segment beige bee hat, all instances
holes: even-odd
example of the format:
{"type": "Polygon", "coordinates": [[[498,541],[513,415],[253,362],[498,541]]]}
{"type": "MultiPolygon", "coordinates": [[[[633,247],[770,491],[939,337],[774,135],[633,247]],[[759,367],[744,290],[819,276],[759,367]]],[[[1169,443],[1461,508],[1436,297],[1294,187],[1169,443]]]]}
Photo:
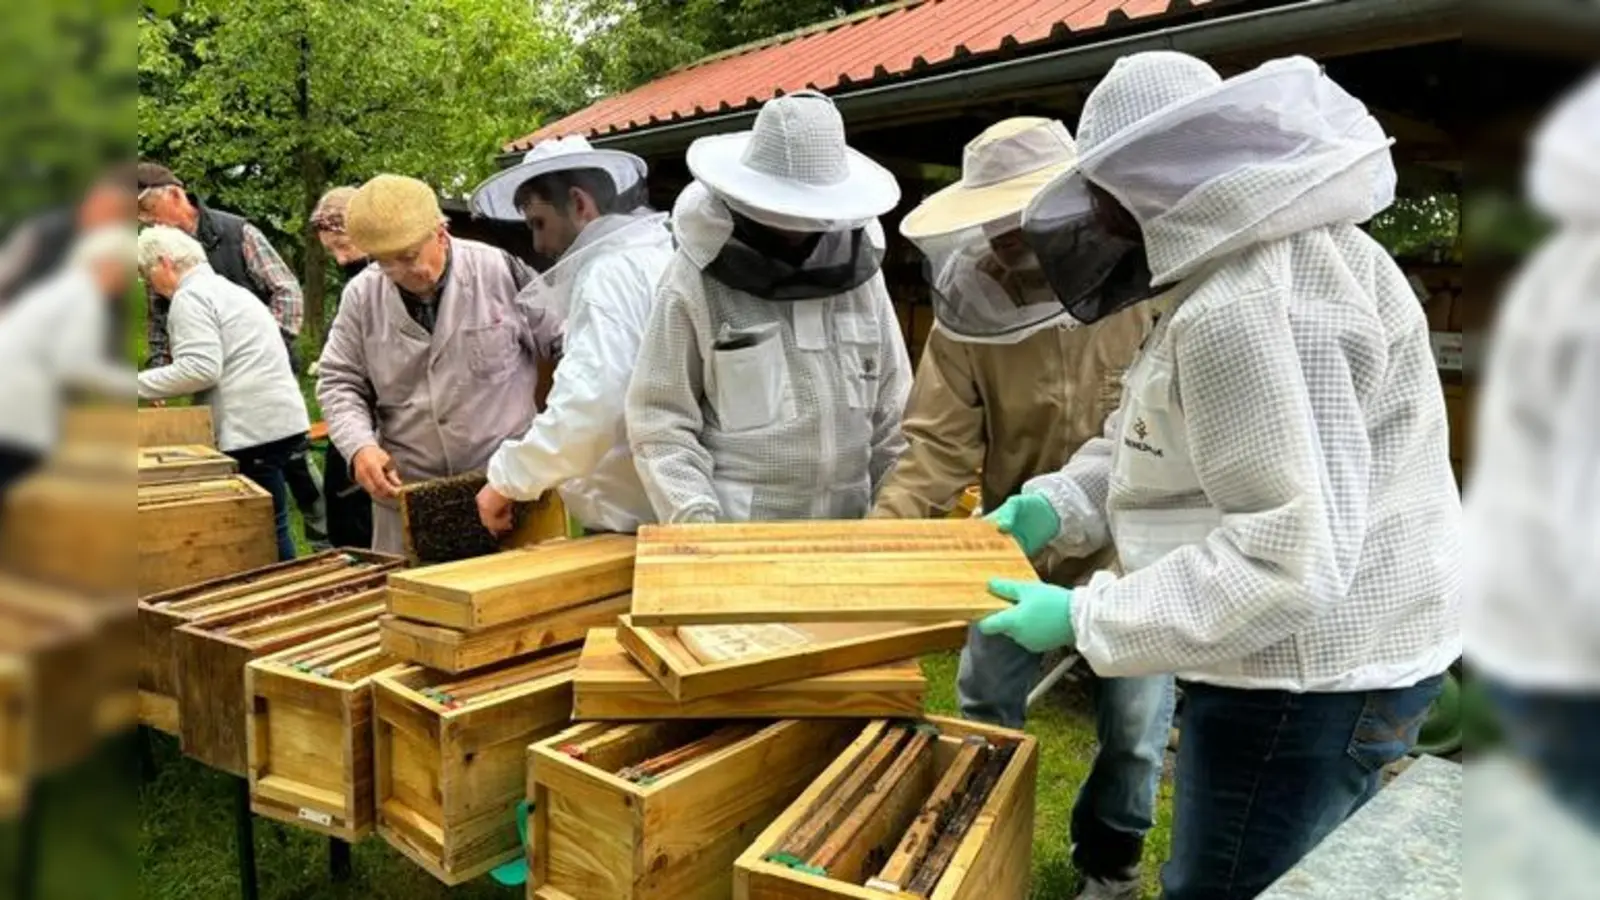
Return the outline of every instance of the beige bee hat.
{"type": "Polygon", "coordinates": [[[405,176],[381,174],[364,183],[351,199],[345,214],[345,231],[349,238],[368,255],[376,257],[398,253],[419,244],[436,231],[444,218],[434,190],[424,182],[405,176]]]}
{"type": "Polygon", "coordinates": [[[1032,198],[1054,179],[1077,164],[1077,146],[1064,124],[1057,120],[1035,117],[1016,117],[996,123],[969,142],[965,147],[961,180],[929,197],[903,219],[899,230],[908,240],[949,234],[1021,214],[1032,198]]]}

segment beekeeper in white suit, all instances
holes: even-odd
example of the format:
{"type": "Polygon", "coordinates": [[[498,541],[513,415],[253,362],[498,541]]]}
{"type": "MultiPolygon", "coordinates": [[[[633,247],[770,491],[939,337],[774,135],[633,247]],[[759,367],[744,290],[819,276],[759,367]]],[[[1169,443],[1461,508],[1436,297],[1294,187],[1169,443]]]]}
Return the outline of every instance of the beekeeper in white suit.
{"type": "Polygon", "coordinates": [[[1494,685],[1491,693],[1511,746],[1532,765],[1559,800],[1600,833],[1600,770],[1595,767],[1595,746],[1600,737],[1600,424],[1595,415],[1600,406],[1600,75],[1595,75],[1557,107],[1534,139],[1528,183],[1531,202],[1558,226],[1513,282],[1495,323],[1484,388],[1478,407],[1474,464],[1468,480],[1467,529],[1468,640],[1473,664],[1494,685]]]}
{"type": "Polygon", "coordinates": [[[665,273],[628,397],[628,431],[638,470],[661,522],[693,522],[864,517],[876,490],[906,445],[899,425],[911,382],[909,361],[881,272],[884,236],[876,217],[894,208],[901,194],[892,174],[845,145],[843,121],[829,99],[814,92],[799,92],[766,103],[752,131],[699,139],[688,149],[687,164],[695,179],[676,202],[672,224],[679,250],[665,273]]]}
{"type": "Polygon", "coordinates": [[[534,500],[548,490],[558,489],[565,505],[585,530],[630,533],[655,518],[627,445],[624,402],[660,277],[674,253],[664,214],[650,209],[645,201],[646,162],[631,153],[593,149],[583,137],[567,137],[534,146],[519,165],[496,174],[475,190],[471,202],[474,213],[485,218],[526,221],[532,233],[536,252],[558,261],[523,290],[518,299],[566,322],[562,356],[546,404],[522,437],[505,441],[487,463],[487,483],[476,500],[484,527],[496,533],[511,529],[513,502],[534,500]]]}
{"type": "Polygon", "coordinates": [[[1086,554],[1114,541],[1123,574],[1101,572],[1081,589],[998,581],[992,590],[1017,604],[979,625],[1036,650],[1073,645],[1102,676],[1131,676],[1176,671],[1184,686],[1172,856],[1162,876],[1168,900],[1254,898],[1378,789],[1381,767],[1408,752],[1448,666],[1460,655],[1461,512],[1448,460],[1445,412],[1423,312],[1390,255],[1356,226],[1392,202],[1395,175],[1388,139],[1364,107],[1304,58],[1278,60],[1226,81],[1194,57],[1164,51],[1122,58],[1087,100],[1079,125],[1079,169],[1047,187],[1025,212],[1024,228],[1062,301],[1082,321],[1093,321],[1168,286],[1172,303],[1127,375],[1121,404],[1101,439],[1084,446],[1059,473],[1035,479],[991,516],[1031,553],[1053,542],[1064,554],[1086,554]]]}

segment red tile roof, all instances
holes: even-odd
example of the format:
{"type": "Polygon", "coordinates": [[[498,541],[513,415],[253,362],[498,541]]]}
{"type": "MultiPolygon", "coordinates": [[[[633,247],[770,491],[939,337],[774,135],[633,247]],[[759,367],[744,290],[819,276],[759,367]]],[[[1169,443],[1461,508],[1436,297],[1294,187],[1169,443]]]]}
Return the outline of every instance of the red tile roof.
{"type": "Polygon", "coordinates": [[[809,87],[827,92],[850,89],[935,66],[941,66],[1066,38],[1114,24],[1114,14],[1128,21],[1152,20],[1183,7],[1203,5],[1213,0],[906,0],[707,58],[628,92],[615,95],[507,144],[506,151],[521,151],[546,138],[577,134],[593,137],[756,106],[775,96],[809,87]]]}

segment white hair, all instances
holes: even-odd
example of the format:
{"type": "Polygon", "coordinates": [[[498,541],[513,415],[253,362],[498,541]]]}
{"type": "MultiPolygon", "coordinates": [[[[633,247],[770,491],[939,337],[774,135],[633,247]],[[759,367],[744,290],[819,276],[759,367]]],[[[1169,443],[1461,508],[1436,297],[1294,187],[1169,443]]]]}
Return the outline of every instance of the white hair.
{"type": "Polygon", "coordinates": [[[133,228],[127,225],[114,224],[96,228],[84,234],[74,242],[69,258],[73,264],[82,267],[91,266],[101,262],[115,262],[125,265],[133,265],[138,252],[133,228]]]}
{"type": "Polygon", "coordinates": [[[148,273],[159,260],[168,260],[180,274],[207,260],[204,250],[196,240],[185,232],[171,226],[157,225],[143,229],[138,236],[138,265],[141,272],[148,273]]]}

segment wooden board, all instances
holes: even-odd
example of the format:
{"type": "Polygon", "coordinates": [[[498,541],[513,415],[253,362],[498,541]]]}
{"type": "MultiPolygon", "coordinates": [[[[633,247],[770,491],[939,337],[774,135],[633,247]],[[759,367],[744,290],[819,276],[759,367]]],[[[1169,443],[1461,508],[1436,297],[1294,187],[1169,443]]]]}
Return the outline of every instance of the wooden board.
{"type": "Polygon", "coordinates": [[[461,884],[517,857],[521,850],[514,809],[525,792],[527,746],[568,726],[574,652],[561,651],[483,671],[466,679],[480,692],[458,706],[446,706],[429,693],[463,679],[414,667],[382,673],[374,678],[374,766],[378,832],[386,842],[447,885],[461,884]]]}
{"type": "Polygon", "coordinates": [[[639,530],[632,622],[640,626],[736,623],[875,621],[945,622],[954,619],[975,619],[1007,607],[986,590],[991,577],[1035,581],[1037,574],[1014,540],[983,519],[880,520],[700,525],[646,525],[639,530]]]}
{"type": "Polygon", "coordinates": [[[811,640],[772,651],[719,662],[707,662],[713,654],[697,652],[682,639],[686,629],[673,627],[647,628],[636,625],[628,615],[617,625],[617,638],[633,660],[671,697],[684,701],[737,692],[916,657],[936,651],[959,649],[965,642],[968,624],[960,621],[932,624],[865,622],[796,624],[791,627],[811,640]]]}
{"type": "Polygon", "coordinates": [[[389,615],[382,620],[383,647],[389,652],[412,663],[448,673],[459,673],[479,669],[529,654],[581,643],[591,628],[614,627],[619,616],[626,613],[631,603],[631,595],[621,594],[615,597],[474,631],[463,631],[408,620],[389,615]]]}
{"type": "Polygon", "coordinates": [[[271,495],[248,479],[236,475],[223,478],[175,484],[144,485],[138,488],[137,503],[138,588],[140,596],[266,565],[277,559],[271,495]]]}
{"type": "Polygon", "coordinates": [[[535,744],[528,750],[527,795],[530,804],[528,897],[544,900],[727,900],[733,895],[733,861],[751,839],[811,783],[859,731],[860,724],[833,720],[788,721],[763,725],[741,739],[678,766],[647,785],[619,778],[617,772],[705,737],[728,723],[658,722],[624,725],[597,723],[580,725],[535,744]]]}
{"type": "Polygon", "coordinates": [[[673,699],[624,652],[613,629],[590,630],[574,678],[574,719],[580,721],[628,721],[681,718],[870,718],[892,716],[920,716],[927,683],[915,659],[682,702],[673,699]]]}
{"type": "Polygon", "coordinates": [[[160,484],[221,478],[234,474],[238,471],[237,461],[204,443],[153,447],[142,447],[137,450],[137,477],[140,484],[160,484]]]}
{"type": "Polygon", "coordinates": [[[137,414],[137,442],[140,447],[191,444],[216,446],[211,411],[208,406],[168,406],[164,407],[141,407],[137,414]]]}
{"type": "Polygon", "coordinates": [[[854,880],[804,873],[767,859],[802,824],[862,767],[865,758],[890,723],[874,721],[804,792],[752,842],[735,863],[734,900],[831,900],[877,900],[909,896],[867,888],[865,884],[891,856],[903,834],[911,829],[923,804],[958,758],[965,738],[974,734],[996,743],[1015,744],[1015,751],[931,893],[928,900],[994,900],[1029,896],[1038,752],[1036,739],[1019,732],[951,719],[930,717],[926,721],[940,731],[931,764],[916,782],[919,791],[900,790],[882,800],[884,813],[867,822],[829,870],[854,880]]]}
{"type": "Polygon", "coordinates": [[[568,540],[560,540],[476,558],[415,569],[391,575],[391,612],[398,617],[463,630],[476,630],[562,610],[627,592],[632,587],[635,539],[628,535],[606,535],[568,540]]]}
{"type": "MultiPolygon", "coordinates": [[[[0,568],[18,576],[89,595],[126,595],[139,576],[141,527],[144,521],[136,511],[134,471],[125,465],[123,473],[87,474],[78,470],[60,471],[45,467],[10,485],[4,496],[5,508],[0,513],[0,568]]],[[[132,462],[126,446],[119,449],[122,459],[132,462]]]]}
{"type": "Polygon", "coordinates": [[[377,631],[357,626],[250,663],[246,670],[247,716],[246,725],[248,776],[254,813],[354,843],[373,831],[375,816],[373,766],[371,681],[377,674],[403,667],[400,661],[380,651],[377,631]]]}

